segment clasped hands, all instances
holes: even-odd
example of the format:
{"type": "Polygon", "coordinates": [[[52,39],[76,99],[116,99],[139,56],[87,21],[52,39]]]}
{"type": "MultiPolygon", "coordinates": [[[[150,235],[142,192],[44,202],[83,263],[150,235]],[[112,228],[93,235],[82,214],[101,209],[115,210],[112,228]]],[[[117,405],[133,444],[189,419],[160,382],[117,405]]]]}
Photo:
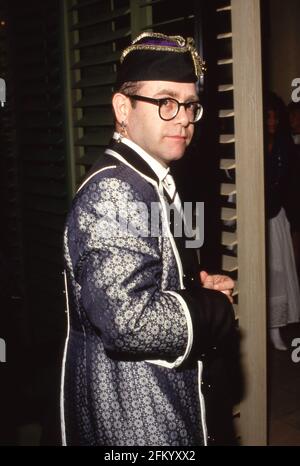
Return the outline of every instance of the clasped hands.
{"type": "Polygon", "coordinates": [[[200,274],[200,280],[203,287],[215,290],[220,291],[226,295],[231,303],[233,303],[232,293],[233,293],[234,286],[234,282],[229,276],[223,275],[210,275],[205,271],[201,271],[200,274]]]}

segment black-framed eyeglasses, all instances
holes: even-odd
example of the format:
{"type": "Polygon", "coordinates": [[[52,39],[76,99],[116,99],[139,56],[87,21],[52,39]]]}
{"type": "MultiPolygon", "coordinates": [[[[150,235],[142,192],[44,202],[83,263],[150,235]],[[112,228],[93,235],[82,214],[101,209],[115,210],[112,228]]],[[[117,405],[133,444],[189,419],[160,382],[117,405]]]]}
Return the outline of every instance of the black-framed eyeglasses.
{"type": "Polygon", "coordinates": [[[203,112],[203,108],[200,102],[196,101],[184,102],[180,102],[173,98],[166,97],[157,99],[139,95],[128,95],[127,97],[135,100],[140,101],[151,103],[158,106],[159,115],[162,120],[169,121],[175,118],[179,111],[181,106],[184,107],[190,122],[191,123],[195,123],[201,119],[203,112]]]}

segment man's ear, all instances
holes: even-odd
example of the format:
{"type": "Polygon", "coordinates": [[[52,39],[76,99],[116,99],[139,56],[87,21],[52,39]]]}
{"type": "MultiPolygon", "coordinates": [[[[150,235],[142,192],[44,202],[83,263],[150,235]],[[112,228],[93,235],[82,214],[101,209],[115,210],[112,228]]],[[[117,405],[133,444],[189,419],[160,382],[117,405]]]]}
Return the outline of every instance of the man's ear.
{"type": "Polygon", "coordinates": [[[119,93],[115,93],[112,99],[112,103],[114,110],[116,120],[120,125],[122,122],[126,122],[128,115],[130,103],[129,98],[123,94],[119,93]]]}

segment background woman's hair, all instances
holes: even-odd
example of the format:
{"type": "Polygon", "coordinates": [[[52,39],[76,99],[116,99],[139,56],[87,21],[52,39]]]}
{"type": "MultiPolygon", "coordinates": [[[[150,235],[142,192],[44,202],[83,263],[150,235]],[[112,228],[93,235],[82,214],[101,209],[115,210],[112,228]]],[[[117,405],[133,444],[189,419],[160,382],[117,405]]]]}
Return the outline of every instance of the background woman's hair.
{"type": "Polygon", "coordinates": [[[268,111],[274,111],[278,119],[278,127],[277,132],[282,135],[286,135],[286,134],[290,133],[289,123],[287,109],[285,104],[283,100],[277,94],[273,92],[269,92],[266,98],[265,104],[265,108],[266,116],[268,111]]]}

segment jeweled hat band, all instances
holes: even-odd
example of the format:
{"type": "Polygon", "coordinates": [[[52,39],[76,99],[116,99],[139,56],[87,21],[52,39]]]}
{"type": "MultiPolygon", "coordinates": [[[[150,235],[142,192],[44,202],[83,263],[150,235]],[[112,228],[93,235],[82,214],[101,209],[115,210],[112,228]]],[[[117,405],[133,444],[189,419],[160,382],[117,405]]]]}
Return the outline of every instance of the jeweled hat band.
{"type": "Polygon", "coordinates": [[[192,38],[185,39],[180,36],[168,36],[163,34],[146,32],[137,37],[123,52],[120,60],[121,64],[118,71],[117,82],[117,89],[125,82],[132,81],[153,81],[190,82],[197,82],[199,78],[203,76],[204,70],[204,63],[198,53],[194,46],[194,42],[192,38]]]}

